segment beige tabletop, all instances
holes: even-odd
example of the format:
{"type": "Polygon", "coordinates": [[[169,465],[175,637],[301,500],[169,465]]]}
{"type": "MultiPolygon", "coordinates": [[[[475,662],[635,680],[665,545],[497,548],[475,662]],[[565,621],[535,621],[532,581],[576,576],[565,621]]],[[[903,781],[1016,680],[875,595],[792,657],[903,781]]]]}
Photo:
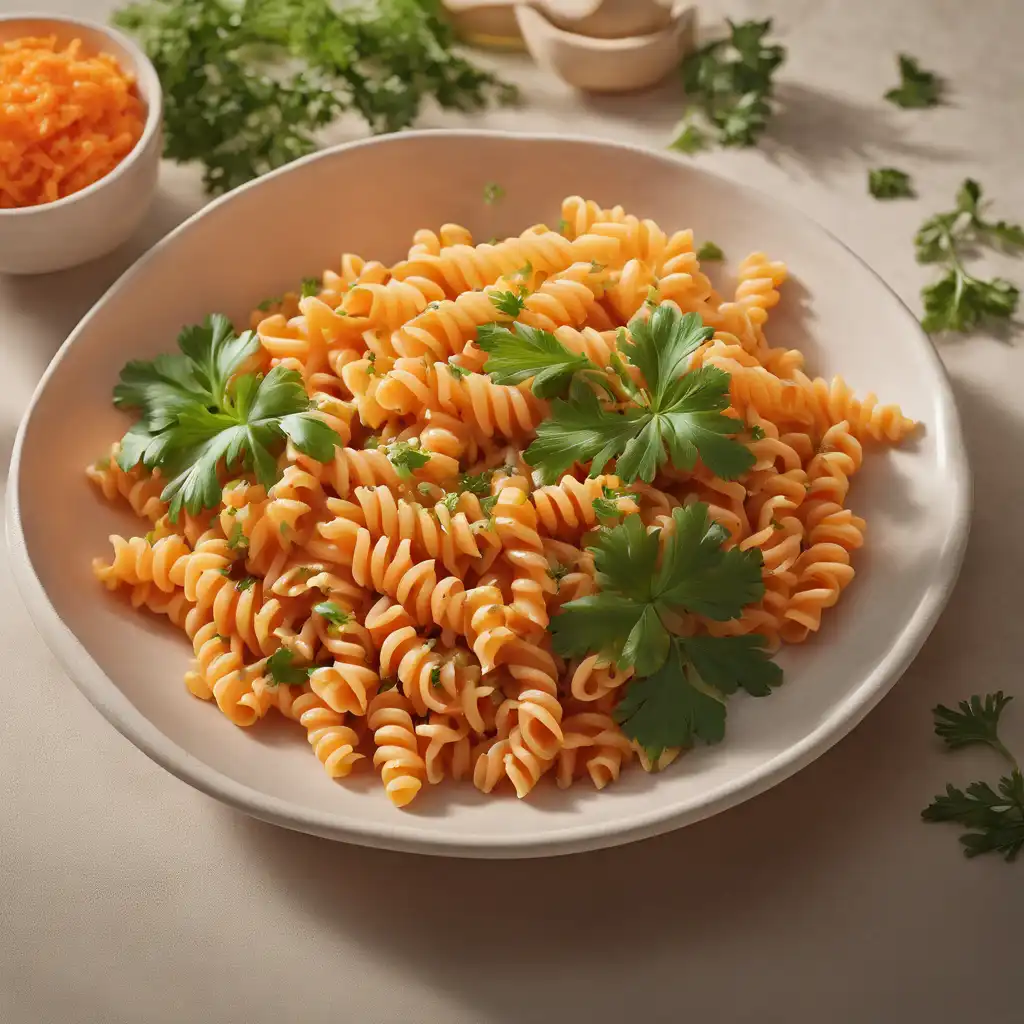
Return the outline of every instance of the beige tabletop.
{"type": "MultiPolygon", "coordinates": [[[[711,1022],[1009,1024],[1024,1019],[1019,974],[1024,898],[1024,865],[962,858],[953,828],[922,825],[918,811],[945,783],[998,774],[992,757],[943,754],[930,730],[930,706],[999,688],[1021,695],[1024,450],[1024,334],[1007,340],[981,336],[940,341],[963,417],[976,481],[976,513],[962,578],[934,634],[900,684],[852,735],[799,775],[764,796],[697,826],[630,847],[548,861],[480,862],[419,858],[333,844],[249,820],[174,780],[118,735],[73,687],[37,636],[3,564],[0,574],[0,1023],[161,1022],[499,1024],[703,1020],[711,1022]]],[[[702,5],[740,18],[770,7],[789,53],[779,93],[783,106],[762,149],[702,155],[701,164],[797,203],[867,259],[916,310],[927,271],[913,263],[911,235],[923,217],[946,206],[962,177],[976,176],[1009,219],[1024,220],[1024,4],[1019,0],[774,0],[702,5]],[[900,49],[949,78],[952,102],[936,111],[902,112],[880,101],[900,49]],[[866,168],[893,164],[913,173],[922,200],[883,204],[865,195],[866,168]]],[[[203,203],[196,173],[166,165],[158,200],[144,228],[122,252],[79,270],[33,279],[0,278],[0,339],[4,356],[0,443],[9,455],[18,421],[49,358],[87,308],[144,249],[203,203]]],[[[582,99],[518,58],[501,64],[525,89],[525,107],[479,118],[487,126],[581,132],[660,147],[682,105],[673,88],[646,97],[582,99]]],[[[26,6],[106,17],[106,0],[34,1],[26,6]]],[[[1007,711],[1006,739],[1024,752],[1024,700],[1007,711]]],[[[1024,261],[991,265],[1024,285],[1024,261]]],[[[428,126],[461,122],[430,114],[428,126]]]]}

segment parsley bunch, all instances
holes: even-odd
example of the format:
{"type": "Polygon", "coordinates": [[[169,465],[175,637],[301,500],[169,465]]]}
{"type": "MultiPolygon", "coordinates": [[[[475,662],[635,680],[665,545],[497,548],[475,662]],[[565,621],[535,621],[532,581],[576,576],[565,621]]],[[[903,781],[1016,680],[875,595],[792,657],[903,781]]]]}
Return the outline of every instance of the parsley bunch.
{"type": "Polygon", "coordinates": [[[955,822],[969,829],[959,837],[966,856],[971,857],[990,852],[1000,852],[1008,862],[1014,860],[1024,846],[1024,777],[1016,760],[998,737],[998,725],[1002,712],[1011,699],[1000,691],[982,698],[974,696],[952,709],[939,705],[933,711],[935,731],[951,751],[974,746],[988,746],[1010,764],[1011,771],[999,779],[995,789],[986,782],[971,782],[964,791],[948,783],[945,793],[935,797],[932,803],[922,811],[922,819],[929,822],[955,822]]]}
{"type": "Polygon", "coordinates": [[[259,340],[251,330],[235,336],[230,320],[216,313],[200,325],[186,327],[178,337],[180,353],[159,355],[153,361],[132,361],[125,365],[113,393],[116,407],[141,413],[139,418],[122,439],[117,463],[127,472],[140,463],[149,469],[159,468],[168,481],[160,497],[170,503],[170,518],[175,522],[183,506],[191,513],[218,506],[221,496],[220,468],[253,471],[260,483],[270,486],[278,479],[277,459],[287,437],[302,452],[323,463],[331,459],[335,445],[343,445],[339,435],[311,412],[310,402],[298,372],[277,366],[266,375],[240,372],[259,348],[259,340]]]}
{"type": "Polygon", "coordinates": [[[163,84],[165,155],[178,162],[199,161],[204,165],[204,183],[210,192],[222,192],[316,149],[316,133],[348,110],[361,114],[373,132],[395,131],[413,124],[426,97],[433,97],[442,108],[470,111],[516,99],[516,90],[454,52],[455,35],[435,0],[372,0],[335,9],[330,0],[137,0],[115,14],[114,23],[138,37],[163,84]]]}
{"type": "Polygon", "coordinates": [[[1024,227],[1001,220],[993,221],[986,219],[981,186],[975,181],[967,178],[958,190],[954,210],[934,215],[923,224],[915,237],[916,256],[920,263],[941,263],[946,271],[940,279],[922,290],[925,313],[921,324],[928,332],[949,331],[970,331],[989,320],[1010,319],[1018,308],[1019,289],[1001,277],[988,280],[972,276],[964,266],[964,258],[984,244],[1013,253],[1024,248],[1024,227]]]}
{"type": "Polygon", "coordinates": [[[785,60],[786,52],[782,46],[766,44],[765,37],[771,32],[772,20],[729,23],[730,36],[707,44],[685,58],[682,67],[684,89],[696,106],[685,115],[682,128],[669,148],[691,153],[708,146],[709,131],[722,146],[753,146],[764,131],[772,111],[773,75],[785,60]]]}
{"type": "Polygon", "coordinates": [[[724,733],[726,696],[742,689],[755,696],[767,695],[781,680],[781,670],[765,656],[763,636],[753,635],[731,637],[673,636],[664,620],[683,610],[721,622],[740,616],[744,606],[763,597],[762,558],[759,550],[722,549],[728,534],[722,526],[708,519],[708,506],[700,503],[672,510],[673,529],[664,539],[659,528],[648,533],[637,515],[629,515],[621,525],[598,531],[591,540],[600,593],[569,601],[551,621],[554,649],[567,658],[599,653],[615,661],[619,668],[634,668],[634,676],[615,714],[625,733],[656,758],[665,747],[718,742],[724,733]]]}
{"type": "Polygon", "coordinates": [[[713,334],[696,313],[681,314],[673,304],[656,306],[649,318],[636,317],[618,341],[620,350],[643,375],[644,387],[637,386],[616,354],[611,368],[600,368],[586,356],[569,350],[552,334],[516,323],[512,329],[494,324],[478,330],[478,344],[489,356],[485,369],[497,383],[514,384],[533,378],[533,392],[542,398],[554,399],[550,416],[538,426],[536,439],[524,455],[526,462],[537,468],[547,483],[555,482],[577,462],[591,462],[591,476],[599,475],[610,460],[616,459],[615,473],[627,483],[639,478],[649,483],[667,461],[684,470],[692,469],[698,457],[718,476],[732,480],[753,466],[753,453],[733,437],[745,429],[744,422],[723,414],[729,405],[729,374],[709,365],[686,373],[685,366],[690,355],[713,334]],[[632,401],[623,404],[608,382],[608,374],[632,401]]]}

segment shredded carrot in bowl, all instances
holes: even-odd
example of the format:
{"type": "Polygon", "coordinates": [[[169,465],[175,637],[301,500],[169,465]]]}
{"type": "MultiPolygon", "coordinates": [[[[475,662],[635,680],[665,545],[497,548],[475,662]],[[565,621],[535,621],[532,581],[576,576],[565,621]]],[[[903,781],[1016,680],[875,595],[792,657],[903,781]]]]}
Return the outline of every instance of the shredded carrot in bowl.
{"type": "Polygon", "coordinates": [[[75,193],[110,173],[132,150],[142,135],[146,111],[137,93],[134,77],[123,70],[112,55],[82,56],[80,39],[71,41],[65,49],[58,49],[56,37],[42,38],[25,37],[0,44],[0,209],[22,208],[51,202],[75,193]]]}

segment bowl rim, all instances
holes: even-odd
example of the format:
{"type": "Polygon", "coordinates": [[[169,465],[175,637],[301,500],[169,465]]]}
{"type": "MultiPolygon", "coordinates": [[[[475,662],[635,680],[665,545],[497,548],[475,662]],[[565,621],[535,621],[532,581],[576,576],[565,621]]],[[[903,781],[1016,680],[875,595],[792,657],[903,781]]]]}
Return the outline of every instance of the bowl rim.
{"type": "Polygon", "coordinates": [[[118,731],[169,772],[203,792],[254,817],[288,828],[346,842],[408,852],[490,858],[547,856],[596,849],[651,837],[714,815],[768,790],[806,766],[842,739],[880,702],[914,659],[948,601],[962,564],[968,538],[972,499],[971,476],[963,434],[949,377],[934,345],[906,304],[867,263],[832,233],[798,207],[730,177],[700,168],[672,153],[580,135],[469,129],[435,129],[403,132],[345,143],[310,154],[222,195],[192,215],[144,254],[107,289],[63,342],[34,391],[20,423],[12,452],[6,508],[6,532],[15,582],[39,632],[75,685],[118,731]],[[408,144],[421,138],[506,139],[520,143],[555,141],[614,148],[673,165],[686,165],[689,172],[771,200],[846,250],[902,305],[937,375],[939,417],[936,422],[946,443],[951,521],[935,558],[935,580],[923,593],[898,640],[849,697],[834,705],[807,736],[764,764],[747,770],[693,800],[619,816],[615,821],[522,832],[513,837],[499,838],[483,833],[449,839],[396,812],[395,821],[382,824],[340,819],[328,812],[302,808],[227,777],[174,742],[129,701],[91,656],[58,614],[33,569],[22,526],[19,497],[22,459],[28,427],[41,397],[66,354],[115,290],[120,290],[210,211],[235,200],[241,193],[316,161],[336,159],[340,153],[369,146],[408,144]]]}
{"type": "Polygon", "coordinates": [[[134,76],[140,96],[147,105],[147,113],[142,133],[134,146],[112,170],[82,189],[53,201],[22,207],[0,209],[0,220],[28,216],[67,207],[80,200],[85,200],[124,174],[130,166],[138,160],[159,132],[163,114],[163,92],[159,77],[151,61],[132,39],[117,29],[87,18],[71,15],[56,15],[40,12],[27,11],[14,14],[0,14],[0,25],[21,22],[41,22],[82,27],[98,33],[116,42],[130,54],[135,64],[134,76]]]}

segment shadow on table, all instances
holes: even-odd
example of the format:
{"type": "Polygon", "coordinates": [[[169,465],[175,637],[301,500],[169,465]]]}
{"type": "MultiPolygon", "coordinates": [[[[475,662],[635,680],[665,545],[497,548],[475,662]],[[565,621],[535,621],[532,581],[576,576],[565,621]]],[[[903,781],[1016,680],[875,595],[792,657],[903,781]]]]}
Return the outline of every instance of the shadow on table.
{"type": "Polygon", "coordinates": [[[778,111],[771,119],[761,147],[770,160],[779,164],[799,164],[815,177],[825,177],[832,170],[847,166],[852,159],[913,158],[940,161],[954,159],[963,155],[958,148],[915,142],[896,112],[880,99],[875,103],[862,103],[798,83],[781,83],[777,92],[778,111]]]}

